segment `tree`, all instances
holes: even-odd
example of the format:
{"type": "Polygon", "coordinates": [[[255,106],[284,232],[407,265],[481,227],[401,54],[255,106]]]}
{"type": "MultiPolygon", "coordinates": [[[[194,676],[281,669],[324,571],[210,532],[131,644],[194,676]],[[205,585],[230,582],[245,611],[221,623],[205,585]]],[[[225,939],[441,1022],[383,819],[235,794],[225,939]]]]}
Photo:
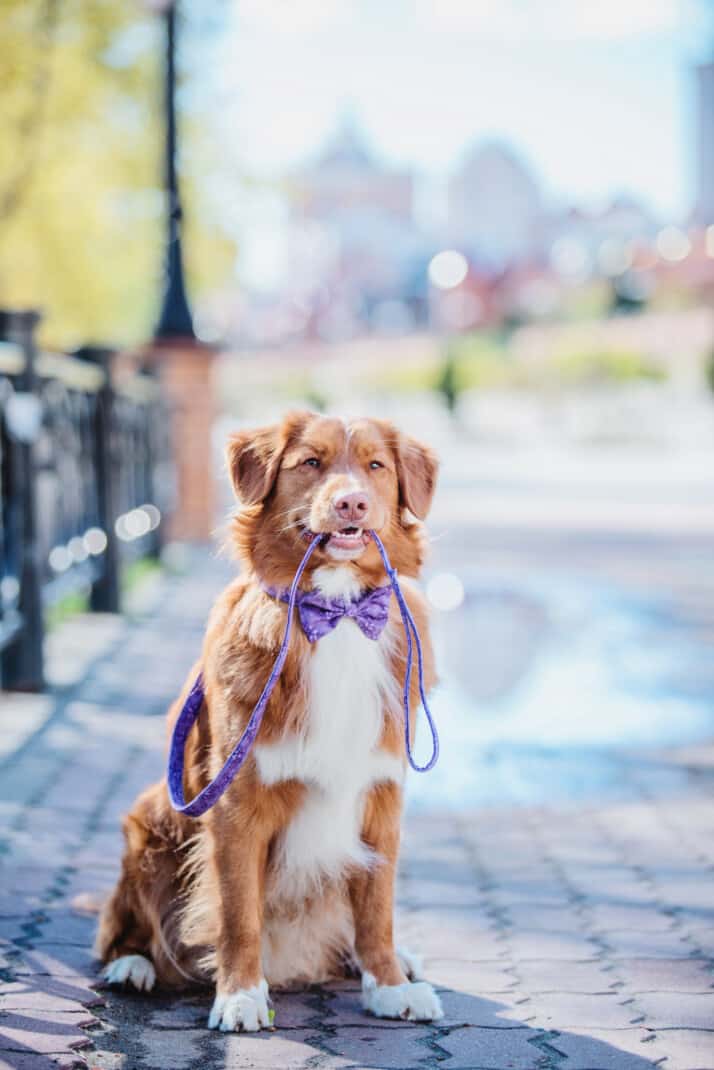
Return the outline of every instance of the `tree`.
{"type": "MultiPolygon", "coordinates": [[[[40,338],[45,344],[70,347],[90,340],[129,344],[145,340],[155,322],[161,286],[165,205],[160,186],[162,174],[161,64],[163,52],[160,24],[153,13],[136,0],[3,0],[0,16],[4,60],[0,66],[0,307],[41,307],[44,317],[40,338]]],[[[236,253],[233,241],[214,224],[204,226],[199,181],[194,174],[185,196],[188,220],[187,263],[189,279],[199,290],[231,267],[236,253]]]]}

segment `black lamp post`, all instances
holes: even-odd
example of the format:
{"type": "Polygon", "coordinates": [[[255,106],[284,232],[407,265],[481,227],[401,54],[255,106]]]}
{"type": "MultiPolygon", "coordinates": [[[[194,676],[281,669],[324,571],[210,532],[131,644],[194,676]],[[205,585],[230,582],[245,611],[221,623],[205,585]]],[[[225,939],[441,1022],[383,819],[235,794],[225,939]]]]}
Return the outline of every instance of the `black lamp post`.
{"type": "Polygon", "coordinates": [[[192,340],[196,338],[185,288],[181,236],[182,212],[176,165],[177,150],[176,97],[176,75],[175,71],[177,20],[177,0],[153,0],[153,6],[158,7],[165,25],[165,185],[167,204],[167,219],[164,290],[161,311],[155,333],[155,340],[184,339],[192,340]]]}

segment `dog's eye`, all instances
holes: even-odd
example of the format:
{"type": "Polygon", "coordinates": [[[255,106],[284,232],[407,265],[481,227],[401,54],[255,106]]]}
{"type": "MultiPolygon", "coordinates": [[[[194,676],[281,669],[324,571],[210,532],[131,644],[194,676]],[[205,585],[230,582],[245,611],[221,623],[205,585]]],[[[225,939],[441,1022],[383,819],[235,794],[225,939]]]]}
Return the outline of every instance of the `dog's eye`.
{"type": "Polygon", "coordinates": [[[376,460],[371,460],[369,467],[373,470],[377,470],[383,468],[384,466],[380,461],[376,460]]]}
{"type": "Polygon", "coordinates": [[[303,462],[304,465],[316,469],[320,467],[320,460],[316,457],[310,457],[303,462]]]}

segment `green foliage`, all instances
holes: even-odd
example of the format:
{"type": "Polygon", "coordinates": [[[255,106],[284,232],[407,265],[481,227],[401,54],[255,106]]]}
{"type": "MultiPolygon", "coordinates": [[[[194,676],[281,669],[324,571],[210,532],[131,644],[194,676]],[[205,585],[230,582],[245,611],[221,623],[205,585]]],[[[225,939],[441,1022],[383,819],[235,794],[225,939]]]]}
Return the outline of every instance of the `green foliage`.
{"type": "MultiPolygon", "coordinates": [[[[0,65],[0,307],[40,307],[44,314],[41,338],[46,345],[67,346],[92,341],[126,344],[144,340],[157,315],[162,265],[164,206],[160,185],[162,173],[162,33],[159,18],[138,0],[4,0],[0,9],[3,61],[0,65]]],[[[188,221],[189,279],[199,291],[232,265],[236,251],[223,233],[203,224],[196,175],[185,193],[188,221]]]]}
{"type": "Polygon", "coordinates": [[[599,350],[553,354],[545,359],[528,361],[516,359],[505,340],[489,334],[464,336],[452,342],[446,359],[435,368],[433,364],[402,364],[388,368],[369,384],[381,390],[409,392],[435,390],[446,398],[447,389],[455,405],[460,394],[467,390],[510,389],[572,389],[645,380],[659,381],[667,377],[665,371],[641,352],[620,350],[599,350]]]}
{"type": "Polygon", "coordinates": [[[462,389],[462,384],[458,375],[458,364],[453,353],[450,349],[445,356],[436,384],[436,389],[440,393],[449,412],[453,414],[456,409],[458,399],[462,389]]]}
{"type": "Polygon", "coordinates": [[[135,589],[145,580],[162,572],[163,567],[159,561],[151,557],[142,557],[125,565],[121,571],[121,589],[122,595],[126,595],[135,589]]]}
{"type": "Polygon", "coordinates": [[[660,381],[666,377],[663,369],[638,352],[611,350],[604,350],[567,355],[554,360],[552,369],[559,382],[563,385],[592,385],[612,383],[622,383],[635,380],[647,380],[660,381]]]}
{"type": "Polygon", "coordinates": [[[714,393],[714,351],[712,351],[708,359],[705,370],[707,384],[710,390],[714,393]]]}
{"type": "Polygon", "coordinates": [[[72,617],[78,614],[87,612],[89,608],[89,597],[87,591],[78,591],[66,595],[46,608],[45,613],[45,627],[48,632],[56,629],[72,617]]]}

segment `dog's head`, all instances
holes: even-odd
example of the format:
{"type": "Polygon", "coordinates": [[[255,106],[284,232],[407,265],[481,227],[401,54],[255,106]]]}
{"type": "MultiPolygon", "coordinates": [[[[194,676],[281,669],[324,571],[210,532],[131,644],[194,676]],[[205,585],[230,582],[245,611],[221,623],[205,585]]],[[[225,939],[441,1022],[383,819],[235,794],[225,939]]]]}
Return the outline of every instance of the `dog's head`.
{"type": "Polygon", "coordinates": [[[304,412],[289,413],[280,424],[234,434],[228,443],[227,460],[232,482],[241,506],[233,524],[237,551],[268,583],[288,583],[306,549],[309,533],[324,533],[326,538],[311,559],[311,566],[349,562],[369,582],[381,573],[381,563],[376,548],[367,533],[370,528],[378,531],[395,567],[405,574],[416,575],[422,562],[424,541],[420,521],[426,517],[433,497],[438,466],[433,452],[386,421],[367,419],[348,422],[304,412]]]}

